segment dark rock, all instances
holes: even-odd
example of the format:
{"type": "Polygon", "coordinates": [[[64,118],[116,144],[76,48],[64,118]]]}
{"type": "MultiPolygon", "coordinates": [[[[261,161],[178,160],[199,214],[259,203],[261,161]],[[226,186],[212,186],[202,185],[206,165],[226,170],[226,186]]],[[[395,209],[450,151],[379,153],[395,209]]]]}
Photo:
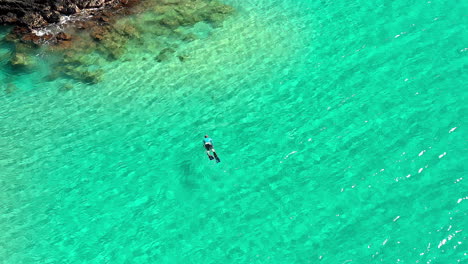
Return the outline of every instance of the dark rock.
{"type": "Polygon", "coordinates": [[[15,26],[17,27],[13,28],[12,32],[14,32],[16,34],[24,34],[29,33],[32,31],[26,27],[22,26],[15,26]]]}
{"type": "Polygon", "coordinates": [[[56,23],[60,22],[60,17],[61,17],[59,12],[57,11],[45,11],[42,15],[47,22],[50,23],[56,23]]]}
{"type": "Polygon", "coordinates": [[[68,41],[69,41],[73,38],[72,37],[71,35],[64,32],[61,32],[56,35],[57,40],[68,41]]]}
{"type": "Polygon", "coordinates": [[[78,0],[77,3],[78,6],[83,9],[86,8],[97,8],[102,7],[104,6],[106,1],[104,0],[78,0]]]}
{"type": "Polygon", "coordinates": [[[73,85],[69,83],[67,83],[65,84],[59,88],[59,92],[60,91],[64,92],[69,91],[73,89],[73,85]]]}
{"type": "Polygon", "coordinates": [[[225,5],[216,1],[212,1],[214,2],[211,2],[211,11],[212,13],[229,14],[233,13],[235,11],[233,7],[228,5],[225,5]]]}
{"type": "MultiPolygon", "coordinates": [[[[41,27],[50,23],[58,23],[60,20],[60,14],[66,15],[70,15],[78,13],[83,9],[113,7],[121,3],[121,0],[0,0],[0,23],[19,24],[32,28],[36,28],[41,27]]],[[[138,0],[133,0],[129,1],[123,1],[129,5],[133,5],[139,2],[138,0]]]]}
{"type": "Polygon", "coordinates": [[[164,48],[164,49],[160,51],[160,53],[155,57],[156,61],[161,62],[166,60],[169,59],[170,55],[171,55],[176,52],[175,51],[175,50],[171,48],[164,48]]]}
{"type": "Polygon", "coordinates": [[[46,41],[52,40],[54,37],[54,35],[52,34],[46,34],[40,37],[42,38],[42,39],[46,41]]]}
{"type": "Polygon", "coordinates": [[[103,16],[110,17],[111,17],[115,15],[115,12],[112,12],[108,10],[105,10],[99,13],[103,16]]]}
{"type": "Polygon", "coordinates": [[[40,14],[36,13],[28,13],[22,18],[22,22],[27,25],[33,28],[37,28],[42,27],[48,24],[47,22],[40,14]]]}
{"type": "Polygon", "coordinates": [[[91,21],[87,20],[89,21],[78,21],[76,24],[76,28],[79,29],[88,29],[93,27],[96,26],[96,22],[95,21],[91,21]]]}
{"type": "Polygon", "coordinates": [[[105,37],[109,32],[107,28],[105,27],[95,27],[90,34],[91,37],[96,40],[100,41],[104,39],[105,37]]]}
{"type": "Polygon", "coordinates": [[[86,68],[88,67],[83,66],[61,65],[57,65],[55,69],[55,71],[59,72],[67,76],[80,81],[90,84],[94,84],[99,83],[102,79],[103,73],[105,73],[101,70],[95,70],[93,71],[86,68]]]}
{"type": "Polygon", "coordinates": [[[33,33],[29,33],[24,35],[23,36],[21,39],[22,42],[26,43],[31,42],[29,43],[40,44],[42,39],[42,38],[33,33]]]}
{"type": "Polygon", "coordinates": [[[82,80],[87,83],[96,84],[103,80],[102,79],[103,72],[102,70],[99,70],[95,71],[86,71],[82,72],[82,80]]]}
{"type": "Polygon", "coordinates": [[[57,44],[56,42],[55,45],[51,46],[51,49],[55,51],[60,51],[72,49],[74,46],[74,42],[67,40],[57,40],[57,44]]]}
{"type": "Polygon", "coordinates": [[[181,62],[185,62],[189,57],[188,55],[180,55],[176,57],[178,57],[178,58],[181,62]]]}
{"type": "Polygon", "coordinates": [[[125,48],[124,43],[123,43],[119,41],[106,40],[103,47],[101,50],[101,51],[109,56],[109,59],[114,60],[119,58],[124,54],[125,50],[125,48]]]}
{"type": "Polygon", "coordinates": [[[29,57],[29,56],[23,53],[21,53],[15,52],[15,53],[10,60],[10,64],[14,67],[23,68],[32,66],[32,61],[29,57]]]}
{"type": "Polygon", "coordinates": [[[114,27],[118,34],[128,37],[140,38],[140,33],[134,26],[126,24],[121,24],[123,25],[118,25],[114,27]]]}
{"type": "Polygon", "coordinates": [[[12,83],[8,83],[5,87],[5,92],[8,94],[15,92],[17,90],[18,90],[17,86],[12,83]]]}
{"type": "Polygon", "coordinates": [[[123,6],[128,7],[133,7],[139,4],[141,2],[138,0],[122,0],[120,1],[123,6]]]}
{"type": "Polygon", "coordinates": [[[99,20],[99,21],[107,23],[110,22],[110,18],[106,16],[100,16],[96,18],[99,20]]]}
{"type": "Polygon", "coordinates": [[[78,6],[74,3],[71,1],[60,1],[60,0],[53,4],[55,4],[55,10],[65,15],[71,15],[79,12],[80,10],[78,6]]]}
{"type": "Polygon", "coordinates": [[[55,36],[51,34],[45,34],[41,36],[37,36],[36,34],[32,33],[26,33],[28,34],[24,34],[21,38],[21,43],[29,44],[33,44],[36,46],[37,46],[47,41],[53,40],[55,36]]]}
{"type": "Polygon", "coordinates": [[[7,12],[7,14],[2,16],[0,16],[0,23],[5,23],[12,24],[18,22],[18,20],[17,15],[10,12],[7,12]]]}

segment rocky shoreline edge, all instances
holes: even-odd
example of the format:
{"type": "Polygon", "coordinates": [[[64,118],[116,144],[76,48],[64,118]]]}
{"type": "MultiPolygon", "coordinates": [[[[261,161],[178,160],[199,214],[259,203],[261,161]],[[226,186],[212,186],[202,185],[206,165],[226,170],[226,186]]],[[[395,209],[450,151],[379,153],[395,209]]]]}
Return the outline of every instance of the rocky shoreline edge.
{"type": "Polygon", "coordinates": [[[0,23],[4,25],[15,25],[8,37],[10,41],[20,40],[24,42],[32,42],[35,44],[40,44],[45,42],[49,44],[54,44],[66,41],[71,40],[71,36],[60,30],[58,24],[66,24],[65,27],[74,27],[80,29],[86,29],[100,26],[104,23],[109,22],[116,17],[132,13],[131,8],[136,6],[141,2],[138,0],[49,0],[44,1],[38,0],[0,0],[0,23]],[[72,21],[69,18],[75,16],[87,17],[79,21],[72,21]],[[56,30],[46,30],[55,25],[56,30]]]}
{"type": "Polygon", "coordinates": [[[78,13],[83,10],[94,8],[99,8],[112,7],[121,4],[126,4],[128,0],[0,0],[0,23],[17,24],[33,28],[40,28],[52,23],[59,23],[61,15],[70,15],[78,13]]]}
{"type": "MultiPolygon", "coordinates": [[[[15,25],[2,41],[10,43],[13,51],[8,61],[10,66],[16,71],[27,71],[34,67],[32,56],[37,49],[46,47],[50,52],[58,54],[60,58],[55,64],[53,70],[50,75],[45,77],[46,81],[54,80],[59,77],[64,77],[90,84],[95,84],[102,80],[103,72],[96,63],[96,59],[90,59],[88,55],[98,53],[106,60],[114,60],[119,58],[126,52],[126,45],[129,40],[139,40],[143,34],[159,39],[157,37],[177,39],[179,41],[192,41],[197,39],[197,35],[184,33],[180,28],[190,27],[199,22],[204,22],[216,27],[220,27],[225,19],[234,12],[234,8],[215,0],[54,0],[0,0],[0,21],[4,24],[10,24],[15,25]],[[124,19],[132,14],[150,13],[151,20],[124,19]],[[12,9],[5,8],[5,3],[41,3],[46,2],[49,4],[26,5],[20,5],[12,9]]],[[[154,62],[162,62],[172,57],[177,57],[182,63],[188,56],[181,54],[177,54],[177,45],[160,42],[155,50],[154,62]]]]}

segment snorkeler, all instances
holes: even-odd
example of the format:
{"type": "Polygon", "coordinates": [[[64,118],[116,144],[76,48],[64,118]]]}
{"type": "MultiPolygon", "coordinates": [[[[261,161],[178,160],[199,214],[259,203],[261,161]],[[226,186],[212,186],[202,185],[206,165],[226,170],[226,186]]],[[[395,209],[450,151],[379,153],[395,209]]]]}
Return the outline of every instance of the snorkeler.
{"type": "Polygon", "coordinates": [[[216,161],[217,163],[221,161],[216,153],[214,148],[212,139],[207,135],[205,135],[203,140],[203,144],[206,150],[206,152],[210,160],[216,159],[216,161]],[[213,152],[213,156],[209,154],[211,150],[213,152]]]}

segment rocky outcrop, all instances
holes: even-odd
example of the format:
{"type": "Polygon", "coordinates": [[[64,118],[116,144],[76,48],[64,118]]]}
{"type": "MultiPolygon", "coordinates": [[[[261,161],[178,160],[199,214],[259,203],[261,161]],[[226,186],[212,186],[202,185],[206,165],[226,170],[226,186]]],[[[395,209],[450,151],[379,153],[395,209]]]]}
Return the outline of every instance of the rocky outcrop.
{"type": "Polygon", "coordinates": [[[139,0],[0,0],[0,24],[11,24],[16,25],[11,31],[6,38],[7,41],[15,42],[31,43],[37,45],[45,43],[50,44],[57,44],[62,47],[69,48],[71,44],[70,41],[74,38],[68,33],[58,31],[62,29],[70,31],[86,29],[92,31],[96,31],[96,38],[103,37],[100,33],[103,32],[102,28],[114,22],[114,16],[123,16],[133,12],[129,10],[141,1],[139,0]],[[76,18],[71,22],[70,18],[66,19],[67,23],[57,26],[62,17],[72,17],[71,15],[76,18]]]}
{"type": "Polygon", "coordinates": [[[10,60],[10,64],[15,67],[30,67],[32,63],[30,58],[27,54],[21,53],[15,53],[10,60]]]}
{"type": "Polygon", "coordinates": [[[29,27],[30,28],[39,28],[45,26],[50,23],[54,23],[59,22],[61,15],[69,15],[77,13],[84,9],[105,7],[108,6],[115,6],[121,4],[125,4],[127,0],[0,0],[0,23],[7,24],[16,24],[29,27]]]}
{"type": "MultiPolygon", "coordinates": [[[[54,54],[56,62],[50,74],[44,77],[44,81],[52,81],[60,77],[76,80],[89,84],[95,84],[104,79],[104,70],[99,66],[106,61],[118,59],[126,54],[128,42],[147,45],[154,55],[143,58],[145,60],[152,57],[156,63],[164,63],[174,60],[185,62],[190,60],[190,54],[180,53],[178,43],[183,42],[197,41],[201,37],[187,29],[199,22],[210,24],[213,28],[221,26],[224,20],[234,12],[233,8],[216,0],[119,0],[118,4],[115,0],[0,0],[0,22],[17,24],[4,39],[15,48],[8,60],[10,67],[16,71],[28,71],[36,67],[36,54],[39,49],[45,49],[54,54]],[[57,15],[59,19],[67,14],[74,14],[66,19],[67,22],[56,25],[49,25],[55,21],[53,16],[57,15]],[[5,3],[10,3],[10,9],[6,9],[5,3]],[[11,3],[21,3],[18,7],[11,3]],[[106,7],[96,9],[93,7],[106,7]],[[136,14],[127,18],[130,14],[136,14]]],[[[64,86],[61,90],[67,91],[72,89],[64,86]]]]}

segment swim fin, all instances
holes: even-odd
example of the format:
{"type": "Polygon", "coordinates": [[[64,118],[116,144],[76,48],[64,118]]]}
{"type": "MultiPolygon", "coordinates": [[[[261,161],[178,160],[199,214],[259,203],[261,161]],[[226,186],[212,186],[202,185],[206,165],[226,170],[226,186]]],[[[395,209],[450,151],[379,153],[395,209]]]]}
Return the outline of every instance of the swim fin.
{"type": "Polygon", "coordinates": [[[210,155],[208,155],[209,159],[212,160],[214,159],[214,157],[210,155]]]}
{"type": "Polygon", "coordinates": [[[221,162],[220,161],[220,160],[217,154],[216,153],[215,151],[214,153],[213,153],[217,163],[221,162]]]}

